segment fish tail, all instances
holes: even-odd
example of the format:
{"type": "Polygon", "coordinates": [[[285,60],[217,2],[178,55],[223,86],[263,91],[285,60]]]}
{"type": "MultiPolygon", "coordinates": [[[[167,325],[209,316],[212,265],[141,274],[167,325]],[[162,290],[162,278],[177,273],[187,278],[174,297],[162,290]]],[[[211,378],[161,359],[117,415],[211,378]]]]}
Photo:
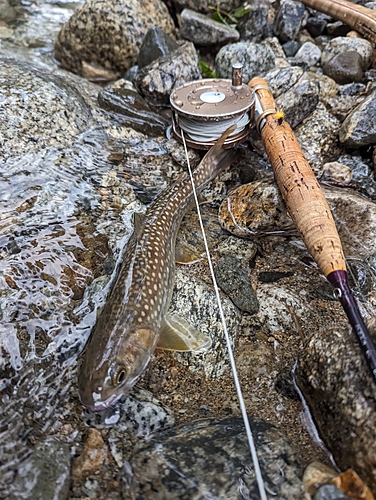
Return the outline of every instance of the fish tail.
{"type": "Polygon", "coordinates": [[[237,154],[233,148],[225,149],[224,144],[229,135],[236,129],[236,125],[233,125],[228,128],[206,154],[201,163],[197,168],[194,173],[202,182],[202,186],[198,186],[203,188],[205,184],[213,179],[223,170],[236,160],[237,154]],[[202,178],[202,174],[206,174],[203,180],[202,178]]]}

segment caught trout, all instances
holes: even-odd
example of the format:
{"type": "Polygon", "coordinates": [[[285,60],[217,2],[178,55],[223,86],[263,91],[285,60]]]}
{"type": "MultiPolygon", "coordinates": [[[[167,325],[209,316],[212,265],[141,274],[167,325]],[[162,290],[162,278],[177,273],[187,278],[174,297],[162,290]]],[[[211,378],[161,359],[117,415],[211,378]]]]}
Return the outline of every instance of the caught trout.
{"type": "MultiPolygon", "coordinates": [[[[175,243],[180,224],[185,214],[194,204],[194,197],[191,183],[188,173],[184,173],[172,187],[165,190],[148,208],[144,216],[136,214],[133,234],[128,242],[124,258],[116,281],[85,349],[78,379],[80,402],[93,411],[100,411],[114,404],[121,396],[132,388],[145,369],[156,347],[174,350],[201,350],[210,346],[211,340],[199,332],[185,320],[175,315],[168,315],[167,311],[170,303],[175,277],[175,243]]],[[[193,173],[196,191],[200,192],[216,175],[233,161],[235,155],[233,150],[223,149],[223,143],[235,127],[230,127],[208,152],[193,173]]]]}

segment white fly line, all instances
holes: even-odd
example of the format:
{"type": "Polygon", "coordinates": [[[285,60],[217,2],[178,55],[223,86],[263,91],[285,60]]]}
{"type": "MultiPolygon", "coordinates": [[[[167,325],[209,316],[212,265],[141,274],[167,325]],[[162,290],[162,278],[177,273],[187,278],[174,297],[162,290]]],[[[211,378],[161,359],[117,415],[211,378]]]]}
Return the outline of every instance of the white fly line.
{"type": "Polygon", "coordinates": [[[219,290],[216,280],[213,266],[208,246],[206,235],[200,210],[199,203],[188,155],[188,153],[183,130],[181,132],[187,162],[188,170],[192,186],[195,201],[200,225],[211,276],[219,309],[222,324],[224,332],[232,371],[235,385],[243,419],[250,450],[261,500],[268,500],[266,493],[265,485],[263,480],[254,440],[247,413],[238,375],[226,322],[220,297],[219,290]]]}

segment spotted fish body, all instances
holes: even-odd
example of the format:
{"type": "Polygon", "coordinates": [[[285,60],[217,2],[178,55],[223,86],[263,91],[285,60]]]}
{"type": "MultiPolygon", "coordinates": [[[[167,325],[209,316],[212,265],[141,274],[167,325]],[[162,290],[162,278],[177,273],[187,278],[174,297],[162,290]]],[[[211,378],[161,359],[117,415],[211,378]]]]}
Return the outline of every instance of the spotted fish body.
{"type": "MultiPolygon", "coordinates": [[[[148,208],[144,216],[136,217],[134,233],[128,243],[124,259],[121,265],[117,279],[85,349],[78,379],[80,401],[93,411],[100,411],[115,403],[123,394],[131,389],[147,365],[157,345],[161,330],[174,329],[174,325],[180,330],[184,329],[189,330],[190,325],[179,318],[169,321],[166,314],[170,303],[175,275],[175,242],[180,224],[185,214],[194,204],[194,197],[191,183],[188,173],[184,173],[172,187],[164,191],[148,208]]],[[[197,193],[222,170],[232,162],[234,155],[232,151],[223,149],[223,142],[233,129],[229,129],[205,156],[193,174],[197,193]]]]}

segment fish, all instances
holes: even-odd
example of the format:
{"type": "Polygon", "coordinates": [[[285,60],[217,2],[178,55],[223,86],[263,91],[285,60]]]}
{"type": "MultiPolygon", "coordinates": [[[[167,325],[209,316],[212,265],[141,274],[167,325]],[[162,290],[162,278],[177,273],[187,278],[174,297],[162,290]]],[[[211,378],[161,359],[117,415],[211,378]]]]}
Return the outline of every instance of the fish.
{"type": "MultiPolygon", "coordinates": [[[[128,242],[114,285],[84,349],[78,376],[78,390],[81,403],[91,411],[101,411],[115,404],[122,396],[130,391],[147,366],[156,348],[184,351],[200,351],[208,349],[211,344],[210,338],[197,331],[187,320],[176,315],[168,313],[175,277],[175,244],[178,231],[184,215],[196,204],[189,174],[185,171],[177,181],[149,205],[144,215],[135,214],[133,233],[128,242]]],[[[234,129],[234,125],[224,133],[206,154],[192,174],[197,194],[225,168],[234,161],[236,154],[233,149],[224,149],[224,141],[234,129]]]]}

